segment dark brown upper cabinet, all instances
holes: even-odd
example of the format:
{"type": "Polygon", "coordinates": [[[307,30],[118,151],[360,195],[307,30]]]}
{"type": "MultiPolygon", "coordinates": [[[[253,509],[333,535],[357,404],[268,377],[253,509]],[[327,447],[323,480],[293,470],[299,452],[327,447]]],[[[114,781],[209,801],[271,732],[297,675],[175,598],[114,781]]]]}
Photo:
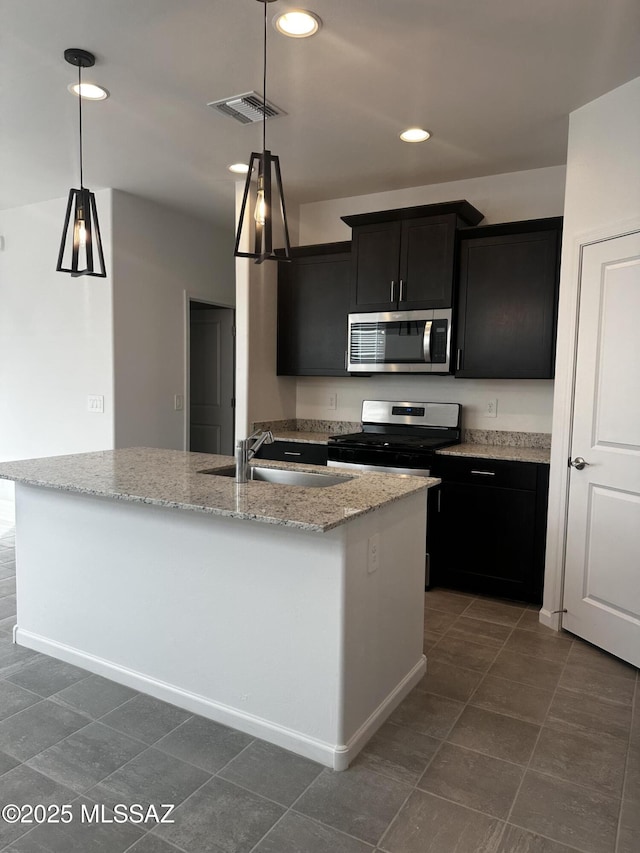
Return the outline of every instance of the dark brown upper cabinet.
{"type": "Polygon", "coordinates": [[[349,307],[349,288],[351,264],[351,244],[346,242],[291,248],[291,262],[278,262],[278,304],[277,371],[279,375],[346,376],[347,318],[349,307]]]}
{"type": "Polygon", "coordinates": [[[554,378],[554,365],[562,217],[557,217],[469,229],[461,235],[456,366],[455,376],[469,378],[554,378]]]}
{"type": "Polygon", "coordinates": [[[465,225],[476,225],[482,218],[482,214],[466,201],[457,201],[438,204],[341,217],[353,230],[350,311],[355,312],[371,312],[452,307],[454,275],[455,239],[457,229],[465,225]]]}

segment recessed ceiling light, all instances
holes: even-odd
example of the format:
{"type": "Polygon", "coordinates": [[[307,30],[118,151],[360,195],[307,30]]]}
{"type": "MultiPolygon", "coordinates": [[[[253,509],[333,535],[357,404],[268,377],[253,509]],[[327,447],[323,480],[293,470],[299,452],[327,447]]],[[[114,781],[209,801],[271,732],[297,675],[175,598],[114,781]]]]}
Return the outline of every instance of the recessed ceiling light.
{"type": "Polygon", "coordinates": [[[70,84],[67,88],[71,93],[88,100],[103,100],[109,97],[109,92],[104,88],[92,83],[84,83],[80,84],[70,84]]]}
{"type": "Polygon", "coordinates": [[[430,132],[421,128],[409,128],[400,134],[401,139],[406,142],[422,142],[428,140],[431,136],[430,132]]]}
{"type": "Polygon", "coordinates": [[[275,17],[273,21],[275,27],[281,34],[295,38],[305,38],[314,35],[320,28],[322,23],[320,18],[313,13],[302,10],[291,10],[275,17]]]}
{"type": "Polygon", "coordinates": [[[248,164],[242,163],[235,163],[228,166],[228,170],[233,173],[240,174],[246,174],[248,171],[248,164]]]}

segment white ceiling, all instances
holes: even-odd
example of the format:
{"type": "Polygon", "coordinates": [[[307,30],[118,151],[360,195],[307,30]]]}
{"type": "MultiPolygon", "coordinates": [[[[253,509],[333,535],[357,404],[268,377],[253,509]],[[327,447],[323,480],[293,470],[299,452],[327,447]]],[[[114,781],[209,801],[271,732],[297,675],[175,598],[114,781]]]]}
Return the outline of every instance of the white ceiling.
{"type": "MultiPolygon", "coordinates": [[[[565,163],[569,112],[640,74],[640,1],[631,0],[304,0],[302,6],[318,13],[325,25],[312,39],[286,39],[269,26],[268,97],[289,114],[267,123],[268,147],[280,156],[287,202],[291,204],[565,163]],[[432,130],[433,140],[417,146],[399,142],[399,131],[415,124],[432,130]]],[[[209,109],[206,102],[262,87],[262,4],[252,0],[0,0],[0,209],[66,195],[77,182],[77,100],[66,91],[77,72],[62,59],[65,47],[80,47],[96,53],[97,65],[83,76],[108,88],[111,98],[85,106],[85,183],[93,190],[109,186],[136,193],[220,223],[233,221],[234,179],[226,167],[260,149],[260,125],[242,125],[209,109]]],[[[295,5],[281,0],[268,6],[269,17],[295,5]]]]}

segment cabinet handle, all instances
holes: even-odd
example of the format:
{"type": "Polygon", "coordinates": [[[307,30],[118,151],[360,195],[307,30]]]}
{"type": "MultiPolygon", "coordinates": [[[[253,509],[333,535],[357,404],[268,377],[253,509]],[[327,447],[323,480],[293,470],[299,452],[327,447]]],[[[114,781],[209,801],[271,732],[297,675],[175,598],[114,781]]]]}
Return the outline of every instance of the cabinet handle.
{"type": "Polygon", "coordinates": [[[390,301],[391,303],[395,302],[394,295],[395,297],[395,282],[393,279],[390,284],[390,301]]]}
{"type": "Polygon", "coordinates": [[[462,357],[462,349],[458,347],[457,351],[456,364],[456,370],[460,370],[461,369],[462,357]]]}
{"type": "Polygon", "coordinates": [[[438,489],[437,496],[437,512],[440,513],[441,511],[441,497],[442,493],[441,489],[438,489]]]}
{"type": "Polygon", "coordinates": [[[477,475],[490,476],[495,476],[495,472],[489,471],[475,470],[471,470],[471,474],[477,475]]]}
{"type": "Polygon", "coordinates": [[[348,368],[348,352],[346,349],[344,352],[344,370],[346,371],[348,368]]]}
{"type": "Polygon", "coordinates": [[[296,452],[284,451],[284,455],[287,456],[294,456],[298,457],[302,455],[302,453],[300,452],[296,452]]]}
{"type": "Polygon", "coordinates": [[[404,280],[400,279],[399,284],[400,287],[399,292],[399,301],[401,302],[405,300],[405,284],[404,280]]]}

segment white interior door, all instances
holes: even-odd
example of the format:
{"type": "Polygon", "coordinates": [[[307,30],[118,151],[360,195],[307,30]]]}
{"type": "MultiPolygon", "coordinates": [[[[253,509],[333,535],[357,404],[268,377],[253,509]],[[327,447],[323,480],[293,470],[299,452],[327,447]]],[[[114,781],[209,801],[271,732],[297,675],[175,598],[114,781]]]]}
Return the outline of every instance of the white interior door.
{"type": "Polygon", "coordinates": [[[190,451],[233,455],[234,421],[234,339],[233,335],[234,313],[231,308],[216,308],[196,307],[200,303],[194,303],[190,311],[190,451]]]}
{"type": "Polygon", "coordinates": [[[640,231],[586,246],[583,250],[581,280],[572,447],[572,461],[581,456],[587,464],[581,470],[572,466],[570,477],[565,575],[563,628],[640,667],[640,231]]]}

